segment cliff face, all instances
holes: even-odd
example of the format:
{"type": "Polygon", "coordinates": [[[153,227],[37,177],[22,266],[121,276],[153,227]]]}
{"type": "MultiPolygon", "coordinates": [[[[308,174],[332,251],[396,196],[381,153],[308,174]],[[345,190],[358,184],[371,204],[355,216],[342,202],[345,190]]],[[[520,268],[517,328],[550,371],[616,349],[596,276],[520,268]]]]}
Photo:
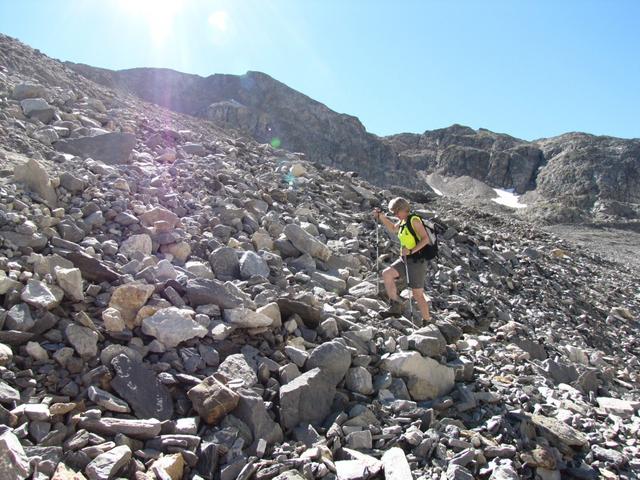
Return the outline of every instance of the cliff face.
{"type": "Polygon", "coordinates": [[[115,71],[68,63],[68,67],[97,83],[129,93],[177,112],[208,119],[225,128],[238,130],[263,143],[271,143],[291,151],[304,153],[309,160],[345,170],[356,171],[364,178],[381,186],[398,185],[412,189],[429,190],[420,173],[436,173],[449,177],[470,176],[496,188],[512,189],[519,194],[535,191],[541,206],[536,214],[557,222],[598,220],[617,221],[639,218],[640,178],[640,141],[575,133],[530,142],[484,129],[477,130],[458,125],[419,134],[405,133],[381,138],[368,132],[356,117],[338,113],[263,73],[249,72],[244,75],[213,75],[206,78],[164,69],[138,69],[115,71]]]}

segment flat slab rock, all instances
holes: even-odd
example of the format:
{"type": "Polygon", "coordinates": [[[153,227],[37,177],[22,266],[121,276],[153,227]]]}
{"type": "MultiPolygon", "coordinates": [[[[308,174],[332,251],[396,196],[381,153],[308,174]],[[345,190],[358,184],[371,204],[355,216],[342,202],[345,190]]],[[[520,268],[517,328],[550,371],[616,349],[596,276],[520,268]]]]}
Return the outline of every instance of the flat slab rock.
{"type": "Polygon", "coordinates": [[[100,419],[93,419],[85,418],[80,420],[79,426],[91,432],[113,436],[119,433],[135,438],[143,440],[155,438],[160,434],[161,428],[161,422],[156,419],[150,419],[140,420],[108,417],[100,419]]]}
{"type": "Polygon", "coordinates": [[[174,411],[172,397],[167,387],[160,383],[154,373],[141,362],[134,361],[122,354],[114,358],[111,362],[116,372],[116,377],[110,382],[113,389],[128,403],[139,418],[155,418],[159,420],[170,420],[174,411]]]}

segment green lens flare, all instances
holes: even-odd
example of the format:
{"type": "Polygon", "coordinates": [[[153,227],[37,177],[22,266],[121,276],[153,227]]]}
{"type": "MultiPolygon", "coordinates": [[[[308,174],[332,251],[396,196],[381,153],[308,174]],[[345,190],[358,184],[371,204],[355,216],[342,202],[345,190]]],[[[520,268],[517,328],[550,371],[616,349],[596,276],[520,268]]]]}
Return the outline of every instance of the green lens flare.
{"type": "Polygon", "coordinates": [[[274,148],[280,148],[281,144],[281,140],[279,138],[275,137],[271,140],[270,145],[274,148]]]}

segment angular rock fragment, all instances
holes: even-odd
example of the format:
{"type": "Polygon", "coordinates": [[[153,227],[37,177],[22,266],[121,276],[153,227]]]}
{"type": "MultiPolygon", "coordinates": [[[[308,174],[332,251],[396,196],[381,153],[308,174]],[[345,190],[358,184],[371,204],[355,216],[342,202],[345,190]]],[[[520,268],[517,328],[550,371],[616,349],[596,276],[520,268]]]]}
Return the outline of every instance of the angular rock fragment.
{"type": "Polygon", "coordinates": [[[299,376],[280,388],[279,396],[280,402],[280,423],[285,430],[289,430],[303,422],[314,424],[322,422],[329,413],[335,394],[335,385],[329,382],[326,377],[319,368],[314,368],[299,376]]]}
{"type": "Polygon", "coordinates": [[[194,409],[207,424],[217,424],[229,413],[235,409],[238,404],[240,398],[238,394],[224,385],[212,376],[206,378],[199,384],[189,390],[187,394],[193,405],[194,409]]]}
{"type": "Polygon", "coordinates": [[[161,420],[168,420],[172,418],[174,410],[172,397],[167,387],[159,382],[156,375],[142,363],[131,359],[125,355],[119,355],[110,362],[116,371],[116,375],[111,382],[112,387],[133,409],[138,418],[155,418],[161,420]]]}
{"type": "Polygon", "coordinates": [[[56,142],[55,147],[58,151],[78,156],[82,158],[91,158],[109,164],[120,164],[127,163],[132,150],[135,146],[136,140],[135,135],[129,133],[113,132],[101,135],[71,139],[67,139],[56,142]]]}
{"type": "Polygon", "coordinates": [[[183,342],[197,337],[202,339],[207,333],[207,329],[199,323],[195,321],[189,316],[190,312],[173,307],[170,307],[159,310],[154,314],[146,318],[142,322],[142,331],[147,335],[155,337],[164,345],[169,348],[173,348],[183,342]]]}
{"type": "Polygon", "coordinates": [[[131,460],[132,454],[130,447],[126,445],[122,445],[114,448],[109,451],[99,455],[87,465],[85,472],[89,480],[109,480],[115,477],[120,470],[131,460]]]}

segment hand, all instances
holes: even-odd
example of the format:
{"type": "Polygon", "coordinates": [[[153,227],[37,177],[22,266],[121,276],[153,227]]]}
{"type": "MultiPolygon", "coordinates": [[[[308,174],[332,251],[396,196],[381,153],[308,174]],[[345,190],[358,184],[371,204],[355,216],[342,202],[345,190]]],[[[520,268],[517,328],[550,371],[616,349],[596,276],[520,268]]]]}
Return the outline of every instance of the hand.
{"type": "Polygon", "coordinates": [[[376,207],[373,211],[373,216],[376,220],[380,220],[381,213],[381,209],[377,208],[376,207]]]}
{"type": "Polygon", "coordinates": [[[402,250],[401,255],[404,257],[411,255],[411,250],[403,247],[402,250]]]}

